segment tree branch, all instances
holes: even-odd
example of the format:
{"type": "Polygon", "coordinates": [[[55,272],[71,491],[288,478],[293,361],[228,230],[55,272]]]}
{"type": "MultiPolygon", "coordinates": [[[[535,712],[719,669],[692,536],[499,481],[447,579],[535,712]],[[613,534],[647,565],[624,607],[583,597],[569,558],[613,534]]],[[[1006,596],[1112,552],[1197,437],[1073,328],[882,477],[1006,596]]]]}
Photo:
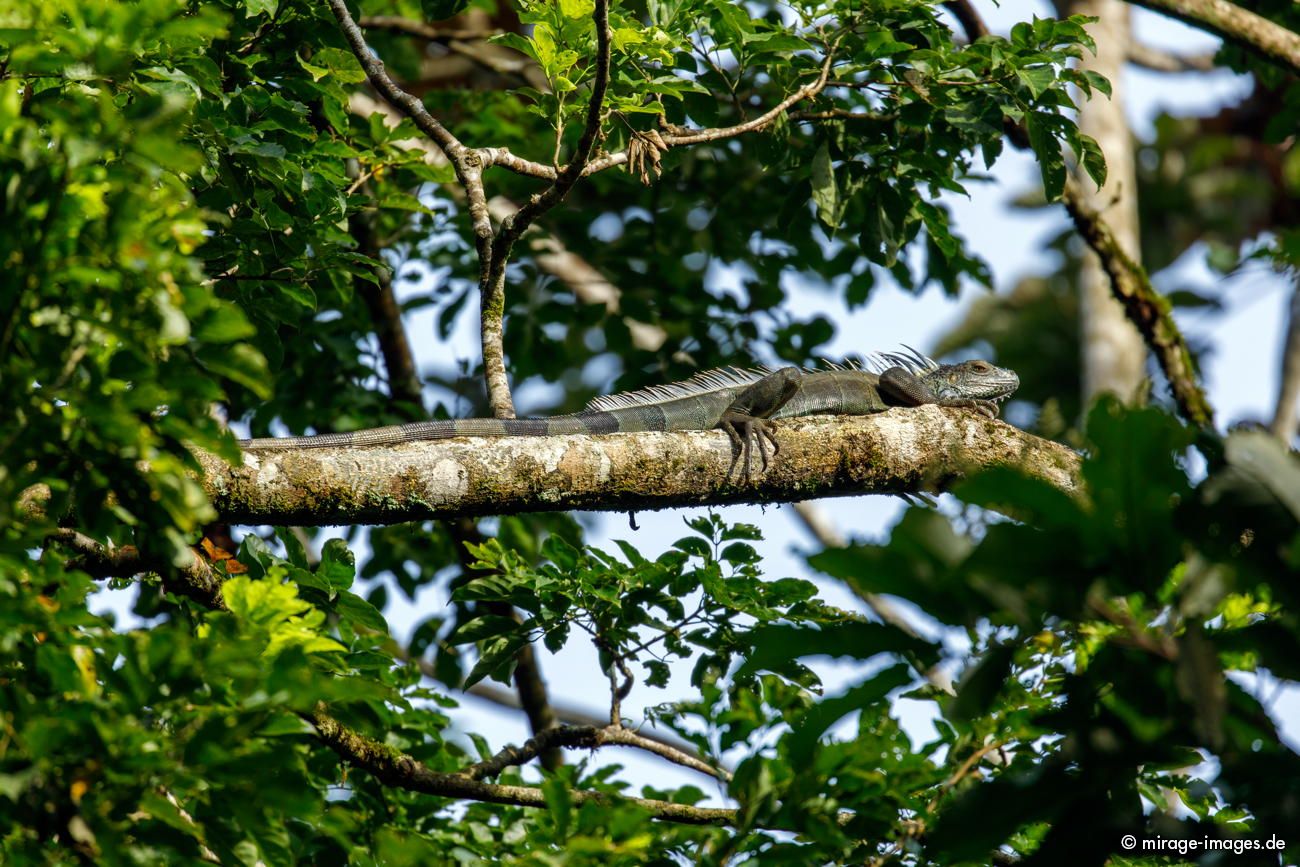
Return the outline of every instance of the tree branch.
{"type": "Polygon", "coordinates": [[[1063,202],[1082,238],[1096,252],[1109,279],[1113,292],[1157,359],[1168,380],[1176,403],[1182,416],[1196,426],[1208,427],[1213,425],[1213,412],[1199,384],[1186,342],[1173,319],[1170,303],[1153,288],[1144,269],[1130,258],[1117,242],[1109,227],[1097,212],[1088,205],[1074,180],[1068,179],[1064,190],[1063,202]]]}
{"type": "Polygon", "coordinates": [[[145,572],[155,572],[161,576],[164,588],[169,592],[192,599],[208,608],[224,610],[225,605],[220,588],[224,577],[196,552],[191,550],[191,560],[180,567],[161,558],[147,555],[134,546],[111,548],[74,529],[60,528],[47,538],[73,551],[75,555],[67,564],[67,568],[83,571],[95,578],[126,577],[145,572]]]}
{"type": "Polygon", "coordinates": [[[319,448],[245,453],[244,466],[232,467],[214,455],[199,453],[208,494],[225,521],[250,524],[299,524],[392,523],[460,516],[577,509],[640,510],[689,505],[803,500],[816,497],[880,492],[897,493],[941,488],[974,469],[1009,464],[1070,492],[1078,487],[1079,456],[1072,450],[971,412],[926,406],[857,417],[811,417],[778,422],[781,453],[760,479],[741,479],[729,438],[719,431],[518,437],[458,438],[371,448],[319,448]]]}
{"type": "Polygon", "coordinates": [[[369,80],[379,93],[410,117],[425,134],[438,145],[454,165],[459,166],[470,151],[457,138],[429,113],[420,100],[403,90],[388,76],[384,64],[368,47],[360,28],[352,18],[346,6],[345,0],[327,0],[353,53],[366,73],[369,80]]]}
{"type": "Polygon", "coordinates": [[[367,29],[382,29],[407,34],[431,41],[444,42],[455,40],[485,40],[501,34],[503,30],[488,28],[442,28],[420,21],[393,15],[377,15],[375,16],[362,16],[359,20],[360,27],[367,29]]]}
{"type": "MultiPolygon", "coordinates": [[[[796,103],[817,95],[826,87],[834,57],[829,51],[817,80],[800,88],[765,113],[749,121],[729,127],[682,131],[678,130],[661,133],[660,138],[667,147],[686,146],[725,139],[764,129],[796,103]]],[[[556,168],[517,157],[505,148],[486,148],[481,151],[485,165],[504,167],[519,174],[544,179],[557,177],[556,168]]],[[[628,154],[626,149],[586,163],[581,172],[583,177],[627,163],[628,154]]]]}
{"type": "Polygon", "coordinates": [[[1216,68],[1213,53],[1186,55],[1167,52],[1133,39],[1130,43],[1127,59],[1131,64],[1153,71],[1165,73],[1210,72],[1216,68]]]}
{"type": "MultiPolygon", "coordinates": [[[[516,710],[522,710],[518,697],[513,691],[493,685],[487,681],[481,681],[472,686],[465,694],[478,699],[516,710]]],[[[604,727],[608,725],[607,717],[589,712],[576,706],[553,703],[552,707],[557,718],[570,726],[604,727]]],[[[639,729],[636,734],[642,739],[653,742],[676,752],[684,754],[701,763],[707,763],[695,747],[687,742],[651,729],[639,729]]],[[[419,664],[423,673],[434,678],[432,666],[427,660],[421,659],[419,664]]],[[[730,769],[720,768],[726,774],[730,774],[730,769]]]]}
{"type": "MultiPolygon", "coordinates": [[[[1127,255],[1100,214],[1089,205],[1073,179],[1067,179],[1063,194],[1063,202],[1081,236],[1098,257],[1109,280],[1113,293],[1156,357],[1169,381],[1177,405],[1184,418],[1199,426],[1212,426],[1213,412],[1198,382],[1186,342],[1173,319],[1169,302],[1154,289],[1144,269],[1127,255]]],[[[1016,148],[1028,149],[1029,143],[1025,126],[1006,120],[1005,125],[1008,138],[1016,148]]],[[[1195,5],[1202,0],[1190,0],[1195,5]]]]}
{"type": "MultiPolygon", "coordinates": [[[[456,798],[527,807],[547,807],[541,788],[486,783],[459,773],[446,774],[434,772],[411,756],[352,731],[322,711],[304,715],[316,729],[319,739],[347,762],[372,774],[383,784],[441,797],[456,798]]],[[[658,800],[617,796],[585,790],[572,790],[570,796],[575,805],[592,802],[604,805],[630,804],[645,810],[659,820],[692,825],[734,825],[738,823],[738,810],[695,807],[658,800]]],[[[844,814],[844,823],[853,817],[844,814]]]]}
{"type": "Polygon", "coordinates": [[[1300,74],[1300,35],[1226,0],[1129,0],[1133,4],[1163,13],[1221,37],[1256,53],[1288,69],[1294,74],[1300,74]]]}
{"type": "Polygon", "coordinates": [[[506,418],[514,416],[502,345],[506,266],[515,243],[534,221],[563,200],[582,175],[599,137],[610,70],[610,36],[608,22],[608,0],[595,0],[593,12],[597,50],[585,125],[570,161],[555,177],[551,185],[542,192],[533,196],[521,208],[502,223],[493,243],[491,261],[486,263],[481,273],[481,330],[482,352],[489,402],[495,417],[506,418]]]}
{"type": "Polygon", "coordinates": [[[608,745],[615,745],[633,747],[647,751],[680,765],[727,782],[731,775],[704,762],[693,756],[641,735],[622,726],[606,725],[602,726],[565,726],[552,728],[537,734],[520,747],[508,746],[489,759],[464,768],[459,773],[474,780],[497,776],[508,767],[522,765],[551,748],[580,748],[593,749],[608,745]]]}

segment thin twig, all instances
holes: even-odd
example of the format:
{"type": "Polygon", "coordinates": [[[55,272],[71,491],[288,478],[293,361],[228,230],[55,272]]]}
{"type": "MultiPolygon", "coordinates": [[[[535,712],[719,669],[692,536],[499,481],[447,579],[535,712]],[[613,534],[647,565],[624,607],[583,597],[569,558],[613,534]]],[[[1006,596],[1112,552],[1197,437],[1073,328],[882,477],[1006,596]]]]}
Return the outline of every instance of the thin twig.
{"type": "MultiPolygon", "coordinates": [[[[828,52],[817,80],[801,87],[763,114],[748,121],[728,127],[693,130],[675,129],[660,136],[668,147],[688,146],[731,138],[766,128],[796,103],[815,96],[826,88],[834,58],[833,52],[828,52]]],[[[485,166],[500,166],[518,174],[544,179],[552,179],[558,174],[554,167],[517,157],[506,148],[485,148],[480,151],[485,166]]],[[[592,175],[627,162],[628,151],[624,150],[590,161],[581,171],[582,177],[592,175]]]]}
{"type": "Polygon", "coordinates": [[[682,766],[725,781],[730,779],[730,774],[682,751],[645,737],[631,730],[618,725],[601,726],[565,726],[549,729],[532,737],[520,747],[507,746],[490,758],[462,769],[459,774],[474,780],[497,776],[508,767],[522,765],[549,749],[562,748],[577,748],[594,749],[608,745],[626,746],[645,750],[682,766]]]}

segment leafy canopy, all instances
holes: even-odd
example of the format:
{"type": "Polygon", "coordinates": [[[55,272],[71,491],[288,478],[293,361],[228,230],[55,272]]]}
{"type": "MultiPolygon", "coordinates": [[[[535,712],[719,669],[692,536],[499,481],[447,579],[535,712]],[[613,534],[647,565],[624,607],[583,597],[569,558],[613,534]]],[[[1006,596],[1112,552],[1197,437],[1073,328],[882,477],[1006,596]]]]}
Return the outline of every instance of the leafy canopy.
{"type": "MultiPolygon", "coordinates": [[[[1296,457],[1250,431],[1195,440],[1209,475],[1187,472],[1190,432],[1157,411],[1094,410],[1082,501],[1003,472],[961,489],[969,520],[912,509],[887,542],[815,554],[812,566],[864,593],[892,593],[969,634],[976,653],[953,698],[922,685],[941,647],[825,605],[806,581],[763,579],[752,528],[703,519],[665,553],[594,550],[571,518],[504,518],[490,542],[444,526],[376,530],[361,566],[343,541],[326,542],[317,560],[291,530],[245,535],[233,557],[218,558],[222,611],[169,592],[214,514],[195,478],[191,447],[237,455],[211,410],[217,404],[258,431],[364,427],[421,416],[419,401],[400,400],[369,339],[381,327],[374,299],[402,262],[429,278],[405,309],[435,308],[435,336],[445,341],[471,309],[479,272],[467,208],[449,165],[412,146],[415,124],[390,125],[355,99],[366,77],[325,4],[294,0],[0,0],[0,375],[7,388],[0,414],[0,854],[16,863],[311,863],[789,861],[981,862],[998,846],[1051,863],[1105,858],[1124,831],[1261,832],[1297,826],[1294,758],[1241,674],[1299,678],[1293,581],[1300,564],[1296,457]],[[685,660],[695,699],[658,706],[653,715],[706,758],[735,764],[725,793],[739,805],[732,828],[661,823],[629,794],[616,768],[573,763],[543,778],[541,810],[487,800],[441,801],[339,761],[309,722],[321,706],[388,756],[409,756],[434,774],[458,773],[502,746],[451,731],[448,688],[511,673],[519,648],[540,638],[548,648],[591,639],[601,654],[591,680],[619,693],[669,685],[685,660]],[[87,606],[98,584],[76,550],[49,541],[61,524],[140,559],[139,627],[121,631],[87,606]],[[478,569],[450,586],[453,604],[418,627],[407,651],[432,657],[433,686],[389,635],[381,576],[411,597],[447,578],[462,557],[478,569]],[[890,699],[906,692],[938,710],[937,740],[913,746],[892,716],[890,699]],[[853,684],[823,697],[813,657],[861,659],[853,684]],[[1204,784],[1170,771],[1211,757],[1221,772],[1204,784]],[[1174,797],[1189,813],[1143,812],[1174,797]],[[992,506],[1024,522],[984,520],[992,506]]],[[[586,178],[540,230],[597,265],[622,292],[617,305],[578,302],[575,288],[542,274],[545,243],[523,243],[508,273],[506,348],[515,384],[549,383],[544,408],[573,409],[593,391],[676,378],[697,367],[813,357],[835,331],[828,319],[789,312],[785,289],[793,276],[862,304],[880,281],[911,289],[989,281],[987,267],[952,229],[938,194],[962,191],[1000,155],[1006,123],[1024,124],[1049,198],[1060,194],[1067,153],[1096,179],[1105,171],[1099,150],[1069,120],[1070,86],[1107,93],[1107,83],[1067,65],[1092,45],[1079,20],[1022,22],[1006,37],[959,42],[933,4],[901,0],[779,4],[657,0],[612,7],[612,74],[598,154],[747,123],[825,76],[823,86],[753,130],[668,149],[634,173],[615,168],[586,178]],[[653,324],[664,336],[654,347],[635,341],[629,321],[653,324]]],[[[528,75],[421,94],[426,106],[471,146],[503,147],[543,165],[564,161],[579,136],[593,79],[592,2],[477,3],[528,75]]],[[[367,38],[399,81],[418,82],[431,54],[402,34],[367,27],[367,38]]],[[[477,404],[473,365],[445,364],[424,377],[449,413],[477,404]]],[[[366,2],[361,12],[440,21],[467,8],[463,2],[366,2]]],[[[493,167],[490,191],[524,202],[539,182],[493,167]]],[[[642,790],[640,795],[678,806],[701,802],[699,786],[642,790]]],[[[522,786],[526,775],[509,766],[496,782],[522,786]]]]}

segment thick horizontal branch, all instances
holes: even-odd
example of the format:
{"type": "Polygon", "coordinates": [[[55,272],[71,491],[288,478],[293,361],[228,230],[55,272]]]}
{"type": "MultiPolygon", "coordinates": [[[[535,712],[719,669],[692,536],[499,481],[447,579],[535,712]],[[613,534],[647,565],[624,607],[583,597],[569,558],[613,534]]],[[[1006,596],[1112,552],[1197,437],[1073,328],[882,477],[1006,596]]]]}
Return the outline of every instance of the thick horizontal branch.
{"type": "Polygon", "coordinates": [[[1230,41],[1259,54],[1296,73],[1300,73],[1300,35],[1238,5],[1224,0],[1130,0],[1133,4],[1164,13],[1230,41]]]}
{"type": "Polygon", "coordinates": [[[709,504],[799,501],[817,497],[938,490],[977,468],[1012,464],[1069,492],[1078,486],[1079,456],[1068,448],[967,411],[926,406],[859,417],[814,417],[781,421],[775,428],[782,449],[767,472],[742,479],[727,435],[714,431],[530,437],[461,438],[368,448],[276,450],[246,453],[243,467],[231,467],[215,456],[201,453],[207,491],[224,522],[283,525],[384,524],[468,516],[577,509],[629,511],[709,504]]]}

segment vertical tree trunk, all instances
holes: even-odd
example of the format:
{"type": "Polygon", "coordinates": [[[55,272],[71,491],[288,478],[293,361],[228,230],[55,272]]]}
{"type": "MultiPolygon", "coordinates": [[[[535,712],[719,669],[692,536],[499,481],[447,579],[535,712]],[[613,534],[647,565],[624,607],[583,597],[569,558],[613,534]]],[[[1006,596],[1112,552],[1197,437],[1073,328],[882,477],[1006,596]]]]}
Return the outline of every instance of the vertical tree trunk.
{"type": "MultiPolygon", "coordinates": [[[[1088,181],[1082,184],[1092,207],[1103,214],[1122,247],[1136,261],[1140,261],[1135,163],[1132,136],[1123,111],[1122,76],[1131,41],[1128,5],[1120,0],[1070,0],[1057,6],[1065,13],[1095,16],[1100,20],[1088,27],[1097,44],[1097,55],[1086,54],[1081,66],[1104,75],[1113,85],[1114,95],[1110,100],[1099,94],[1081,103],[1079,121],[1081,131],[1097,140],[1108,162],[1107,186],[1095,192],[1088,181]]],[[[1086,402],[1102,392],[1110,392],[1129,402],[1139,395],[1145,376],[1145,348],[1140,334],[1126,317],[1119,303],[1112,298],[1111,286],[1094,253],[1087,251],[1080,277],[1081,294],[1080,305],[1083,397],[1086,402]]]]}
{"type": "Polygon", "coordinates": [[[1300,282],[1298,282],[1291,298],[1287,331],[1282,351],[1279,391],[1273,418],[1270,424],[1271,431],[1288,445],[1297,432],[1297,409],[1300,405],[1300,282]]]}

